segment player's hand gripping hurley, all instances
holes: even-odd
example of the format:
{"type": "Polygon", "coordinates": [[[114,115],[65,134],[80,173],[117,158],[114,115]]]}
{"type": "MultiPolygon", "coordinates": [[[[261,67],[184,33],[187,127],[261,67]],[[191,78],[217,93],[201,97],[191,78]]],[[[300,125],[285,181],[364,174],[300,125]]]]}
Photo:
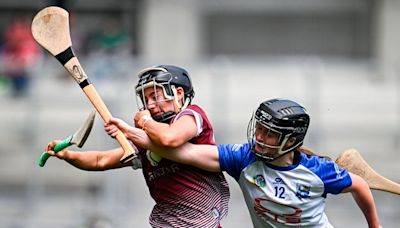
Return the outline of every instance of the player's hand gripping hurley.
{"type": "MultiPolygon", "coordinates": [[[[59,7],[50,6],[43,9],[37,13],[32,22],[32,34],[35,40],[44,48],[48,51],[60,62],[79,85],[105,122],[107,122],[112,116],[108,109],[94,87],[89,80],[73,51],[69,28],[69,13],[65,10],[59,7]]],[[[134,150],[122,132],[120,130],[116,137],[116,139],[124,150],[124,154],[120,161],[125,163],[136,157],[134,150]]]]}
{"type": "MultiPolygon", "coordinates": [[[[72,145],[75,145],[80,148],[83,146],[87,139],[91,131],[95,118],[96,112],[92,111],[81,128],[76,131],[73,135],[71,135],[63,140],[55,146],[53,150],[56,153],[72,145]]],[[[48,159],[52,156],[45,151],[41,155],[38,161],[38,166],[43,167],[48,159]]]]}

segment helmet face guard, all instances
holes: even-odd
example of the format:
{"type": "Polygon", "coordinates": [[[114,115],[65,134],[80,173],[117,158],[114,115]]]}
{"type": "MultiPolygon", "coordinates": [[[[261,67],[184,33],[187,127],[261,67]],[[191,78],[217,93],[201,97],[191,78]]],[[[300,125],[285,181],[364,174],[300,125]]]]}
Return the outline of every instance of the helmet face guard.
{"type": "Polygon", "coordinates": [[[155,98],[156,102],[166,101],[174,99],[174,97],[171,86],[170,82],[172,77],[172,75],[167,72],[165,72],[165,70],[160,68],[160,71],[153,72],[153,74],[145,74],[141,76],[139,76],[139,81],[135,88],[135,92],[140,102],[138,102],[139,110],[143,110],[148,108],[147,105],[148,105],[145,98],[144,90],[148,88],[152,88],[155,92],[157,87],[162,88],[162,89],[165,99],[163,97],[162,101],[161,98],[157,97],[157,93],[155,93],[155,98]],[[162,78],[162,80],[157,80],[158,77],[162,78]]]}
{"type": "MultiPolygon", "coordinates": [[[[155,67],[147,68],[138,73],[139,81],[135,87],[135,91],[138,102],[137,102],[139,110],[148,109],[148,105],[144,93],[145,89],[149,88],[153,88],[155,92],[157,88],[161,88],[164,96],[164,98],[158,97],[156,92],[154,98],[156,105],[161,102],[167,101],[174,100],[176,104],[179,109],[184,109],[191,101],[194,95],[194,93],[189,76],[185,70],[181,68],[173,66],[157,66],[155,67]],[[178,99],[176,88],[182,87],[184,91],[184,97],[182,103],[178,99]]],[[[164,112],[159,115],[153,117],[156,121],[168,123],[171,118],[177,114],[172,111],[168,112],[164,112]]]]}
{"type": "Polygon", "coordinates": [[[284,149],[284,147],[292,134],[290,128],[282,128],[278,130],[276,126],[270,126],[257,119],[257,118],[254,114],[249,122],[247,136],[249,142],[253,143],[253,151],[255,155],[263,160],[268,161],[272,161],[281,156],[291,151],[296,148],[296,145],[291,146],[290,148],[284,149]],[[274,138],[276,143],[272,144],[268,144],[268,142],[262,141],[257,140],[256,134],[262,134],[262,139],[270,138],[274,138]],[[258,148],[262,148],[261,151],[256,149],[256,144],[258,148]]]}
{"type": "Polygon", "coordinates": [[[294,102],[287,100],[274,99],[262,103],[249,121],[247,132],[247,136],[249,143],[253,144],[253,151],[257,157],[268,162],[272,161],[281,156],[296,149],[302,145],[309,123],[309,117],[304,108],[294,102]],[[292,145],[287,146],[288,141],[292,138],[295,140],[292,145]]]}

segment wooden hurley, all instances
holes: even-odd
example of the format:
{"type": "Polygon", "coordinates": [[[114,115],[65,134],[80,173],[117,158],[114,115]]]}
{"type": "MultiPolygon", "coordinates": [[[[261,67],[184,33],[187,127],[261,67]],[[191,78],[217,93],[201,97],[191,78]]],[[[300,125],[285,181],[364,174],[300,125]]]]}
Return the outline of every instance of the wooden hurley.
{"type": "MultiPolygon", "coordinates": [[[[50,6],[52,7],[47,7],[38,12],[33,19],[31,28],[34,39],[45,49],[49,52],[60,62],[79,85],[105,122],[108,122],[112,116],[102,99],[97,92],[94,86],[89,80],[73,51],[69,27],[69,13],[65,10],[59,7],[50,6]]],[[[119,131],[116,137],[116,139],[124,150],[124,154],[120,161],[124,163],[128,162],[136,157],[134,149],[121,131],[119,131]]]]}
{"type": "Polygon", "coordinates": [[[384,177],[371,168],[368,164],[362,157],[358,151],[354,149],[348,149],[339,155],[335,162],[340,166],[350,172],[358,175],[362,177],[368,184],[371,189],[379,190],[388,192],[400,195],[400,184],[392,181],[384,177]]]}

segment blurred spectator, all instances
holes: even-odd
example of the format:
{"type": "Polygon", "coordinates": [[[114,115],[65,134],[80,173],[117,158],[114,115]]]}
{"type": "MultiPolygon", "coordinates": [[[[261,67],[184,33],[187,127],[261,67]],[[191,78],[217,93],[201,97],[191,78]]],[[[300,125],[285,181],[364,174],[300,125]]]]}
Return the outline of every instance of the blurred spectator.
{"type": "Polygon", "coordinates": [[[4,36],[4,43],[2,47],[1,54],[5,76],[10,79],[13,97],[20,97],[26,95],[30,82],[30,76],[33,67],[37,62],[41,52],[40,51],[39,47],[34,40],[31,34],[30,23],[30,17],[22,17],[16,19],[5,29],[4,36]]]}
{"type": "Polygon", "coordinates": [[[107,18],[102,25],[98,26],[99,30],[94,32],[90,37],[88,41],[89,50],[89,64],[88,68],[90,72],[89,73],[95,80],[99,80],[101,81],[110,77],[120,76],[125,74],[124,69],[126,69],[126,65],[130,58],[132,50],[132,41],[127,31],[122,28],[120,21],[114,18],[107,18]]]}
{"type": "Polygon", "coordinates": [[[131,48],[131,42],[130,38],[128,34],[122,27],[120,21],[110,17],[111,18],[106,19],[102,26],[99,26],[101,29],[97,31],[93,34],[89,44],[93,52],[101,52],[105,54],[113,55],[114,54],[118,55],[122,53],[130,54],[131,48]]]}
{"type": "Polygon", "coordinates": [[[0,96],[7,91],[9,83],[9,79],[1,72],[0,73],[0,96]]]}

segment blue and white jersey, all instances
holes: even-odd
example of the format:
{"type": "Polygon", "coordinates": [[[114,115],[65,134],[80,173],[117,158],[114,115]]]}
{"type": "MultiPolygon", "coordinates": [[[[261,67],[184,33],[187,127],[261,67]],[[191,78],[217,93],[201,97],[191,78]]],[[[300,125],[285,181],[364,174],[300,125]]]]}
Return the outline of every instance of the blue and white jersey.
{"type": "Polygon", "coordinates": [[[297,160],[296,164],[286,167],[279,167],[271,165],[257,159],[253,153],[250,144],[225,144],[218,145],[220,168],[238,181],[242,191],[253,222],[254,227],[333,227],[329,222],[327,217],[324,212],[325,206],[325,200],[328,193],[337,194],[352,184],[351,177],[347,171],[337,166],[334,162],[315,156],[310,156],[296,152],[297,160]]]}

